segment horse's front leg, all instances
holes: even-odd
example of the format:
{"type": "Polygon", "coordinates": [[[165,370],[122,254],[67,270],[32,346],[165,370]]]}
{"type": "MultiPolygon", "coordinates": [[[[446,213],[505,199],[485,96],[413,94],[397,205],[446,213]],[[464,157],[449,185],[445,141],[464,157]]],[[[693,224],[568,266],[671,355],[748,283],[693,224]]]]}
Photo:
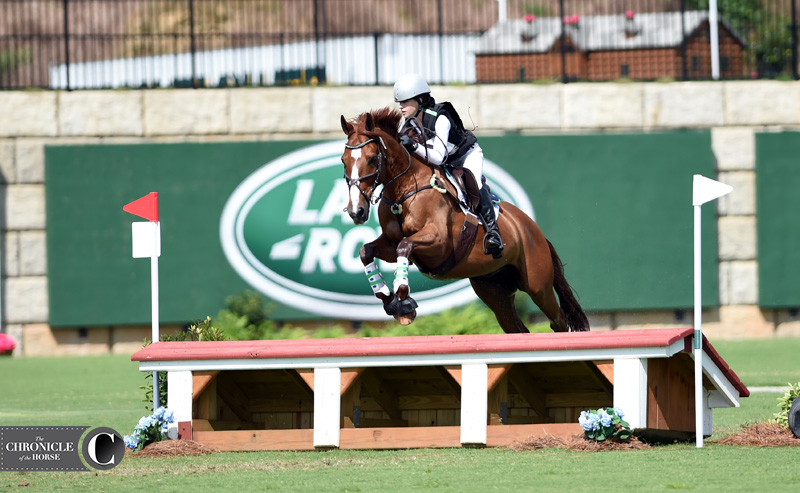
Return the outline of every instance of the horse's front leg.
{"type": "Polygon", "coordinates": [[[384,309],[387,314],[396,318],[401,314],[401,309],[399,301],[389,289],[384,281],[381,273],[375,262],[376,258],[393,263],[397,261],[397,255],[394,246],[385,235],[381,234],[376,240],[363,245],[360,251],[360,258],[365,269],[365,273],[375,296],[383,303],[384,309]]]}
{"type": "Polygon", "coordinates": [[[417,302],[409,296],[410,290],[408,279],[409,259],[415,250],[424,255],[431,255],[438,256],[443,255],[444,247],[441,236],[434,231],[428,231],[424,229],[400,241],[396,249],[396,266],[393,286],[396,297],[400,306],[400,314],[394,317],[403,325],[411,324],[416,316],[417,302]]]}

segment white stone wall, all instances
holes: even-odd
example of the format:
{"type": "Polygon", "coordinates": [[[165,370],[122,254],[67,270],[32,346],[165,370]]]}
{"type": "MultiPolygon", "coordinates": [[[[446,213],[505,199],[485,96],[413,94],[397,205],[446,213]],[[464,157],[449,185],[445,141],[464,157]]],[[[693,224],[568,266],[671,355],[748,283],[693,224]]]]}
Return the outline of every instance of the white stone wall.
{"type": "MultiPolygon", "coordinates": [[[[135,350],[148,328],[95,328],[87,335],[49,330],[46,252],[44,146],[48,144],[93,143],[181,142],[334,138],[340,136],[339,114],[351,117],[366,110],[392,105],[391,87],[302,87],[181,90],[41,92],[0,92],[0,196],[1,261],[2,328],[21,343],[17,353],[38,354],[135,350]]],[[[468,126],[477,125],[477,135],[495,135],[510,131],[531,134],[567,132],[652,131],[685,128],[711,128],[713,150],[717,163],[717,179],[735,186],[734,192],[718,201],[720,308],[704,315],[704,328],[711,337],[722,338],[800,335],[800,322],[796,314],[758,309],[755,179],[755,131],[800,130],[800,82],[738,81],[734,82],[701,82],[454,86],[434,87],[436,99],[452,101],[468,126]]],[[[593,313],[592,322],[599,330],[691,325],[691,312],[593,313]]]]}

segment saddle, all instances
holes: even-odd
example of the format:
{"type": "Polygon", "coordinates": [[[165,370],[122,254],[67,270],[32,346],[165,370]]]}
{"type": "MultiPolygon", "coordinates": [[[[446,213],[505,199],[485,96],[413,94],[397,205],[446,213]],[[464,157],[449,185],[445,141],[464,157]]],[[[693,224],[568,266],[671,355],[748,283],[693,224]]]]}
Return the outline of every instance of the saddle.
{"type": "Polygon", "coordinates": [[[475,214],[480,202],[480,192],[475,178],[471,171],[462,167],[448,167],[448,171],[455,181],[455,185],[462,193],[469,211],[475,214]]]}

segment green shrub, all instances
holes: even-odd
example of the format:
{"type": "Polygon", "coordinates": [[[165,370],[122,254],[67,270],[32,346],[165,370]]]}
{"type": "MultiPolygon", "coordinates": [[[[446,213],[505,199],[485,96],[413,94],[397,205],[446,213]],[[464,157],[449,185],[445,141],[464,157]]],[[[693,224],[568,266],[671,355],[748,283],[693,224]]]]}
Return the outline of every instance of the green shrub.
{"type": "Polygon", "coordinates": [[[783,396],[777,399],[779,403],[780,412],[774,414],[774,419],[773,421],[787,428],[789,427],[788,422],[788,414],[793,402],[800,394],[800,382],[793,384],[789,383],[790,388],[786,390],[783,396]]]}
{"type": "MultiPolygon", "coordinates": [[[[211,325],[211,317],[207,316],[203,321],[197,320],[187,328],[174,334],[161,334],[158,340],[167,342],[172,341],[218,341],[225,340],[223,333],[217,328],[211,325]]],[[[145,391],[144,401],[146,405],[145,407],[149,412],[154,412],[153,405],[153,372],[145,372],[146,383],[139,388],[145,391]]],[[[159,372],[159,403],[164,407],[167,402],[167,374],[164,372],[159,372]]],[[[143,347],[148,346],[152,342],[145,338],[143,347]]]]}

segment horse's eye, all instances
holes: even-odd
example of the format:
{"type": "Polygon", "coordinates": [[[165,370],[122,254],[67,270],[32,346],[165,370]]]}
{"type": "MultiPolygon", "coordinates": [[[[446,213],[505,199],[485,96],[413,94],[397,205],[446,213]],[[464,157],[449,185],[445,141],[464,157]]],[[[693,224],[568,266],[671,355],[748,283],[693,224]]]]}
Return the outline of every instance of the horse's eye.
{"type": "Polygon", "coordinates": [[[377,156],[374,156],[370,157],[368,162],[370,166],[374,166],[373,167],[377,166],[377,162],[378,160],[377,156]]]}

